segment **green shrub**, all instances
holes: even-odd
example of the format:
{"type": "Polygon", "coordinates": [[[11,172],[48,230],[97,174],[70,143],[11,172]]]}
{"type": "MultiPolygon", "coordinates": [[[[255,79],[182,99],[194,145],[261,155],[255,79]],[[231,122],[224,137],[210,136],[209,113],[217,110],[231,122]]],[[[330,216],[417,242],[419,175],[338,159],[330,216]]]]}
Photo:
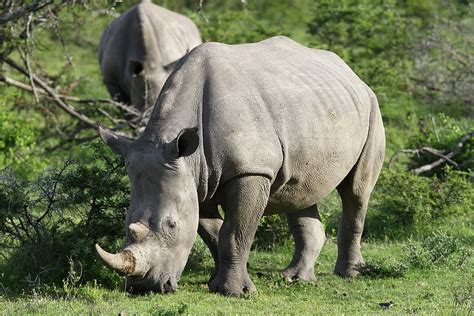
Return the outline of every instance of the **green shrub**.
{"type": "Polygon", "coordinates": [[[96,142],[84,148],[77,160],[65,162],[61,169],[47,169],[36,179],[32,181],[16,178],[14,174],[4,172],[0,177],[0,238],[2,242],[1,255],[7,258],[0,266],[0,272],[5,274],[5,282],[15,288],[35,287],[45,284],[70,284],[79,277],[80,283],[95,280],[106,285],[113,286],[120,282],[119,278],[104,267],[95,254],[94,243],[99,241],[110,249],[120,249],[123,245],[123,223],[128,205],[128,183],[124,177],[125,173],[123,161],[104,149],[104,146],[96,142]],[[71,265],[80,270],[75,276],[71,276],[71,265]]]}
{"type": "Polygon", "coordinates": [[[264,216],[261,221],[256,233],[254,242],[252,247],[259,249],[269,249],[279,245],[281,245],[290,240],[291,236],[288,227],[287,220],[285,215],[273,215],[271,216],[264,216]]]}
{"type": "MultiPolygon", "coordinates": [[[[460,141],[461,137],[469,132],[473,132],[471,122],[469,121],[457,120],[442,113],[431,115],[421,118],[418,123],[419,132],[412,135],[408,144],[409,148],[417,148],[430,147],[441,151],[443,154],[447,154],[455,149],[457,145],[460,141]]],[[[474,168],[474,136],[470,136],[460,149],[459,153],[451,159],[457,163],[457,169],[467,171],[474,168]]],[[[418,154],[410,156],[411,160],[407,167],[414,168],[431,163],[441,158],[440,156],[427,152],[422,152],[418,154]]],[[[448,162],[446,162],[422,175],[442,175],[443,166],[448,165],[453,165],[448,162]]]]}
{"type": "Polygon", "coordinates": [[[461,218],[469,219],[468,214],[474,207],[474,188],[467,173],[447,168],[443,179],[422,177],[406,172],[383,169],[376,187],[372,195],[366,222],[365,235],[371,237],[380,238],[387,237],[394,238],[412,235],[422,235],[430,232],[443,222],[448,222],[452,219],[461,218]]]}
{"type": "Polygon", "coordinates": [[[422,238],[420,242],[409,240],[404,249],[404,259],[409,266],[419,268],[429,268],[442,265],[447,265],[455,269],[463,268],[469,261],[473,254],[472,249],[467,246],[464,240],[450,235],[445,232],[439,231],[435,231],[426,237],[422,238]]]}
{"type": "Polygon", "coordinates": [[[32,119],[28,120],[23,117],[15,110],[4,105],[0,107],[0,170],[7,168],[14,168],[18,174],[26,175],[36,170],[42,166],[40,158],[36,156],[37,140],[39,131],[34,126],[32,119]]]}
{"type": "Polygon", "coordinates": [[[408,75],[411,65],[411,58],[406,52],[411,40],[410,29],[420,26],[420,19],[408,13],[405,7],[394,1],[350,0],[339,1],[329,0],[314,2],[313,9],[314,17],[309,26],[309,31],[313,36],[312,46],[333,51],[346,61],[364,81],[368,83],[377,93],[379,97],[383,94],[396,95],[405,90],[409,83],[408,75]]]}
{"type": "Polygon", "coordinates": [[[208,21],[206,21],[201,17],[196,14],[191,16],[198,25],[204,41],[222,42],[228,44],[235,44],[257,42],[276,35],[283,35],[288,34],[279,27],[275,25],[270,25],[257,19],[254,13],[248,10],[243,9],[241,10],[228,10],[221,12],[216,12],[208,17],[208,21]]]}

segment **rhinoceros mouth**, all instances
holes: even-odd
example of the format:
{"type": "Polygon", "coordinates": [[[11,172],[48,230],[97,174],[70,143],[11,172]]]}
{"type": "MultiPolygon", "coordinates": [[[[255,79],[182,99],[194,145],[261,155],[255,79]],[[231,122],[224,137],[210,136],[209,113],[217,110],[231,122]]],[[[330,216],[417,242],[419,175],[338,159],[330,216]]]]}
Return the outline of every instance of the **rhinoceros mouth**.
{"type": "Polygon", "coordinates": [[[175,277],[169,276],[164,277],[156,281],[153,280],[153,277],[150,276],[150,271],[143,278],[131,277],[127,277],[126,286],[126,291],[132,294],[144,294],[149,292],[153,292],[163,294],[173,293],[176,292],[177,286],[177,282],[175,277]]]}

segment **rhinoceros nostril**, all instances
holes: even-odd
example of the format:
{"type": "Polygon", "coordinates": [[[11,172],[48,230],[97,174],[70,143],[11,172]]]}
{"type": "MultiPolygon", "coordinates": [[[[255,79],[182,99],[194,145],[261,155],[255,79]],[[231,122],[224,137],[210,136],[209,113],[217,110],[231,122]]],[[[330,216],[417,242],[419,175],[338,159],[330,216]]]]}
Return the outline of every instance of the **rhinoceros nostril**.
{"type": "Polygon", "coordinates": [[[165,293],[174,293],[176,291],[176,287],[173,286],[171,279],[168,279],[164,285],[163,284],[164,292],[165,293]]]}

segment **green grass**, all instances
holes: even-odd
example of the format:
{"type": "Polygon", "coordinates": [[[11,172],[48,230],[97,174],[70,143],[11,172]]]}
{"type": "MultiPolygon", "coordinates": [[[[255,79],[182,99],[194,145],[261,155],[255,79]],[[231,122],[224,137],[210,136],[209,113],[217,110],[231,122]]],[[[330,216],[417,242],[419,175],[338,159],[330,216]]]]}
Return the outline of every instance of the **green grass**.
{"type": "Polygon", "coordinates": [[[143,296],[131,296],[117,289],[106,289],[100,286],[87,285],[69,290],[36,290],[29,294],[14,296],[0,296],[0,308],[3,314],[118,314],[122,311],[126,314],[222,314],[377,314],[382,313],[397,314],[450,314],[454,313],[469,314],[473,309],[473,287],[474,273],[472,260],[462,269],[455,269],[442,266],[429,269],[408,269],[399,277],[390,272],[403,260],[403,243],[365,243],[363,247],[368,266],[383,267],[369,275],[350,280],[335,276],[332,272],[336,256],[336,245],[332,239],[326,245],[317,264],[317,284],[313,285],[304,283],[286,284],[279,276],[279,272],[291,258],[291,247],[287,246],[271,252],[251,252],[249,273],[258,289],[257,293],[237,298],[220,296],[209,292],[206,284],[212,268],[210,258],[206,257],[201,265],[186,270],[179,285],[177,293],[170,295],[148,294],[143,296]],[[393,307],[387,309],[380,308],[379,303],[394,301],[393,307]]]}

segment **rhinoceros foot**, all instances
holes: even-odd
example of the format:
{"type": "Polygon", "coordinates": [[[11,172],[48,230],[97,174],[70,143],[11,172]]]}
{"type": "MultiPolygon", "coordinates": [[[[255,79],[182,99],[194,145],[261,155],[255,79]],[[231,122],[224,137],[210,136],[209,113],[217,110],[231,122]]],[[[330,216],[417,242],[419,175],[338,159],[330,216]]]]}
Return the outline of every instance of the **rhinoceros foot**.
{"type": "Polygon", "coordinates": [[[298,281],[302,281],[311,283],[315,283],[316,282],[316,278],[314,272],[314,268],[312,267],[294,267],[290,266],[281,272],[280,275],[289,283],[293,283],[298,281]]]}
{"type": "Polygon", "coordinates": [[[354,261],[337,261],[336,264],[334,272],[338,275],[342,277],[351,278],[355,277],[359,275],[361,270],[365,264],[365,263],[361,256],[360,260],[354,261]]]}
{"type": "Polygon", "coordinates": [[[238,296],[244,293],[250,293],[256,291],[256,287],[250,279],[249,275],[245,272],[238,275],[229,273],[223,274],[218,274],[210,281],[209,286],[210,291],[230,296],[238,296]]]}

